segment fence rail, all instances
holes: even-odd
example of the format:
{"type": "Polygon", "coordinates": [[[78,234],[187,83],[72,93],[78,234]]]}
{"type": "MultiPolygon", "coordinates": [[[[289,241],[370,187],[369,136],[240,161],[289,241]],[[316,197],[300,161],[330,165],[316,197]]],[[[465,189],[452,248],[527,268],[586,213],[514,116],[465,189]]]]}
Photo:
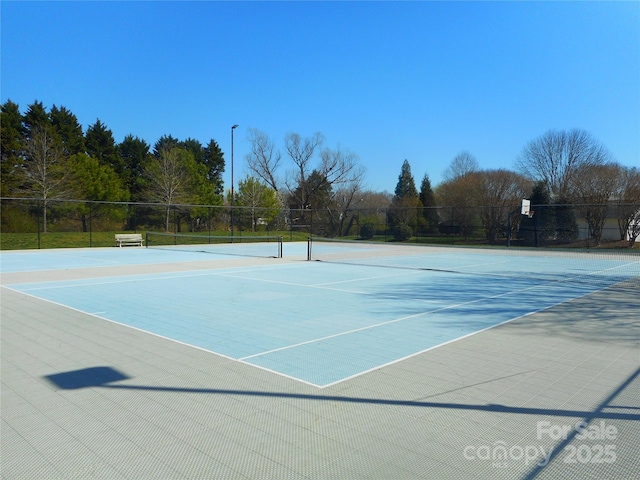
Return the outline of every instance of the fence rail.
{"type": "Polygon", "coordinates": [[[0,198],[2,248],[46,248],[43,239],[52,234],[78,238],[77,242],[67,246],[105,246],[113,244],[113,237],[105,234],[152,231],[180,233],[192,233],[249,235],[255,232],[284,234],[285,240],[300,239],[300,234],[337,238],[452,244],[482,244],[542,247],[563,245],[590,247],[601,245],[631,246],[640,234],[640,205],[616,202],[594,205],[532,205],[533,217],[522,216],[518,205],[508,206],[480,206],[470,207],[442,206],[430,208],[397,208],[389,207],[348,209],[343,211],[328,209],[282,209],[251,207],[119,202],[96,202],[72,200],[50,200],[27,198],[0,198]],[[9,241],[14,237],[23,239],[19,242],[9,241]]]}

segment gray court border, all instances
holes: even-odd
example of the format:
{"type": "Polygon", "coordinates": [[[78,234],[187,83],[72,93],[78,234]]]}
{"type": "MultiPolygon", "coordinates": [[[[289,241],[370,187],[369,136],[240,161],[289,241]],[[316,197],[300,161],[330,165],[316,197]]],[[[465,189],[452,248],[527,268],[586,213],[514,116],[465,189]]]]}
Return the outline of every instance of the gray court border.
{"type": "MultiPolygon", "coordinates": [[[[35,478],[413,478],[640,478],[640,407],[637,394],[640,390],[640,288],[637,281],[631,281],[502,325],[320,390],[251,366],[1,288],[2,479],[35,478]],[[582,462],[566,463],[572,449],[594,452],[604,442],[580,440],[575,430],[564,439],[538,438],[538,421],[559,428],[580,421],[615,428],[615,461],[608,463],[582,462]],[[516,457],[530,445],[557,452],[546,465],[516,457]],[[121,380],[73,383],[97,367],[121,380]],[[77,388],[61,388],[46,377],[64,373],[77,388]],[[508,447],[506,458],[483,460],[481,452],[497,453],[500,446],[508,447]]],[[[124,268],[86,272],[81,275],[122,274],[124,268]]],[[[193,265],[175,265],[164,270],[192,269],[193,265]]],[[[3,275],[2,283],[13,283],[17,276],[3,275]]],[[[26,281],[43,280],[33,272],[26,281]]]]}

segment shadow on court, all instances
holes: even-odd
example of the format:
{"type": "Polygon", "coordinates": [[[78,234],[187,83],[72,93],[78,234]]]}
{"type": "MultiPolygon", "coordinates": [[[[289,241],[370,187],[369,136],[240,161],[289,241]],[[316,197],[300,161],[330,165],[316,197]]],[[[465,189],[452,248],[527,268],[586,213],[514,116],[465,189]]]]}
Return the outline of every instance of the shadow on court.
{"type": "MultiPolygon", "coordinates": [[[[193,388],[123,384],[118,383],[132,378],[122,372],[109,366],[101,366],[49,375],[44,378],[60,390],[76,390],[88,388],[102,388],[141,391],[148,391],[203,394],[208,395],[238,395],[254,397],[289,398],[316,401],[344,402],[355,404],[370,404],[443,409],[489,412],[499,414],[520,414],[550,417],[575,418],[576,422],[587,428],[589,424],[597,420],[640,421],[640,413],[626,413],[638,410],[637,406],[609,405],[626,390],[637,391],[640,387],[640,368],[636,369],[624,382],[610,392],[608,396],[593,410],[554,409],[518,407],[496,404],[465,404],[449,402],[433,402],[421,400],[402,400],[315,394],[307,394],[229,389],[193,388]],[[624,412],[614,410],[626,410],[624,412]]],[[[533,480],[543,473],[546,467],[574,441],[581,430],[574,428],[568,435],[551,449],[547,462],[535,464],[526,474],[520,480],[533,480]]]]}
{"type": "MultiPolygon", "coordinates": [[[[597,419],[640,421],[640,414],[613,412],[607,412],[603,411],[611,401],[634,382],[640,375],[640,367],[594,411],[516,407],[498,404],[461,404],[449,402],[431,402],[420,400],[402,400],[315,394],[300,394],[296,393],[225,389],[197,388],[119,384],[117,382],[131,379],[132,378],[112,367],[100,366],[49,375],[44,378],[60,390],[76,390],[86,388],[105,388],[131,390],[226,395],[240,395],[256,397],[291,398],[320,401],[329,401],[362,404],[379,404],[399,406],[433,408],[536,415],[580,418],[587,422],[597,419]]],[[[617,409],[636,409],[632,406],[616,406],[617,409]]]]}
{"type": "Polygon", "coordinates": [[[565,293],[550,301],[549,291],[526,290],[527,279],[515,283],[508,281],[510,289],[523,291],[516,295],[503,295],[506,279],[491,280],[480,283],[461,277],[452,284],[436,284],[412,283],[390,288],[385,292],[375,292],[378,298],[399,301],[393,304],[397,314],[414,315],[420,312],[421,304],[412,301],[427,301],[460,302],[459,292],[465,292],[466,303],[444,309],[448,315],[441,322],[443,326],[463,329],[469,327],[473,318],[474,326],[489,327],[506,320],[515,319],[507,325],[525,334],[557,335],[591,342],[614,342],[618,344],[633,345],[640,343],[640,322],[637,315],[640,310],[640,278],[635,278],[591,292],[582,292],[581,296],[570,290],[577,285],[557,284],[552,288],[565,293]],[[534,312],[535,316],[517,317],[534,312]],[[493,300],[492,295],[500,297],[493,300]],[[396,307],[399,302],[403,307],[396,307]]]}
{"type": "MultiPolygon", "coordinates": [[[[640,374],[640,367],[624,382],[599,404],[594,410],[584,417],[582,421],[587,425],[594,420],[607,417],[600,416],[605,408],[610,408],[608,405],[628,387],[636,391],[640,388],[638,385],[632,386],[640,374]]],[[[579,433],[578,429],[574,428],[568,436],[559,444],[555,446],[549,458],[549,462],[553,461],[569,444],[571,444],[579,433]]],[[[539,475],[548,463],[544,465],[536,464],[523,478],[523,480],[533,480],[539,475]]],[[[631,415],[630,420],[639,420],[640,415],[631,415]]]]}
{"type": "Polygon", "coordinates": [[[618,345],[636,346],[640,345],[640,319],[637,314],[640,310],[640,279],[634,279],[559,305],[549,311],[538,312],[534,318],[529,317],[512,321],[509,326],[524,334],[529,335],[543,334],[568,338],[573,338],[594,343],[612,342],[618,345]]]}

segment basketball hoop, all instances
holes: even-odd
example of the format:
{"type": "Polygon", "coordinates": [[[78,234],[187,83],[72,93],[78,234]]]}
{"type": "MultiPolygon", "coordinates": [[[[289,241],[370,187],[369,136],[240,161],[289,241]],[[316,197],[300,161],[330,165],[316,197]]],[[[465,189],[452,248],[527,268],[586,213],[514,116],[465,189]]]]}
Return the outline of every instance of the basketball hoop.
{"type": "Polygon", "coordinates": [[[534,212],[533,210],[529,210],[526,214],[530,219],[534,216],[534,212]]]}

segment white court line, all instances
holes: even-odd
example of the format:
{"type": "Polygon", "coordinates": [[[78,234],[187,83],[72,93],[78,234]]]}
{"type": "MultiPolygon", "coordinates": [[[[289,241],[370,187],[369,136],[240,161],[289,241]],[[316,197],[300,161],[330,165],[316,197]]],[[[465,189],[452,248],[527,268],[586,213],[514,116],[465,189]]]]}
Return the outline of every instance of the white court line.
{"type": "Polygon", "coordinates": [[[129,324],[120,322],[92,313],[61,303],[51,300],[33,295],[20,290],[16,290],[10,287],[4,285],[0,285],[0,288],[4,288],[26,296],[50,303],[51,304],[66,308],[84,314],[118,325],[129,328],[141,332],[149,334],[162,339],[167,340],[186,346],[198,349],[199,350],[209,352],[232,361],[237,361],[235,358],[188,343],[158,334],[148,330],[133,326],[129,324]]]}
{"type": "Polygon", "coordinates": [[[466,302],[450,305],[432,310],[429,310],[403,317],[358,328],[347,331],[318,338],[263,352],[240,358],[240,360],[245,360],[256,357],[269,354],[280,351],[298,347],[303,345],[321,341],[346,335],[395,323],[418,317],[424,315],[431,314],[471,304],[516,293],[519,293],[526,290],[540,287],[540,285],[529,287],[523,290],[511,291],[487,297],[484,297],[466,302]]]}
{"type": "MultiPolygon", "coordinates": [[[[402,361],[430,350],[504,324],[588,295],[623,282],[629,279],[612,283],[602,288],[587,292],[572,298],[563,300],[541,309],[528,312],[522,315],[445,342],[406,356],[341,379],[321,386],[277,371],[247,362],[246,360],[278,351],[292,348],[302,345],[359,331],[405,320],[423,315],[453,308],[486,300],[546,287],[554,283],[561,283],[572,279],[550,281],[542,284],[487,297],[416,314],[385,322],[309,341],[237,359],[199,346],[184,342],[107,318],[99,316],[100,312],[91,313],[63,304],[32,295],[22,290],[18,290],[4,285],[0,287],[79,312],[122,326],[153,335],[157,337],[214,354],[232,361],[237,361],[253,367],[257,368],[319,388],[325,388],[389,365],[402,361]]],[[[201,276],[210,274],[229,276],[216,270],[208,270],[199,274],[179,275],[160,277],[166,279],[201,276]]],[[[634,261],[628,263],[585,274],[587,276],[635,265],[640,262],[634,261]]],[[[296,266],[299,264],[288,264],[286,265],[267,265],[252,267],[248,272],[260,270],[264,268],[280,268],[296,266]]],[[[300,287],[323,288],[310,285],[292,284],[300,287]]],[[[145,280],[139,277],[135,281],[145,280]]],[[[152,273],[144,277],[152,277],[152,273]]],[[[99,282],[103,283],[116,283],[114,282],[99,282]]],[[[129,279],[120,281],[133,281],[129,279]]],[[[75,285],[65,285],[65,287],[75,285]]]]}
{"type": "Polygon", "coordinates": [[[524,317],[537,313],[537,311],[529,312],[520,316],[509,319],[494,325],[489,326],[477,331],[471,332],[460,337],[455,338],[414,353],[405,356],[360,372],[322,386],[321,388],[326,388],[357,377],[382,368],[395,364],[437,348],[462,340],[471,336],[499,326],[524,317]]]}
{"type": "MultiPolygon", "coordinates": [[[[213,269],[201,271],[197,273],[177,272],[170,274],[152,274],[134,275],[126,277],[116,277],[112,280],[90,281],[77,280],[63,285],[51,285],[65,282],[64,280],[60,281],[44,282],[50,285],[40,285],[33,283],[33,287],[20,290],[25,292],[72,287],[104,285],[152,280],[168,280],[182,278],[191,278],[207,276],[222,276],[230,278],[237,278],[259,282],[309,288],[314,288],[347,293],[363,294],[368,293],[357,290],[346,290],[327,287],[333,285],[400,276],[416,274],[426,271],[407,269],[406,273],[400,273],[382,276],[361,277],[354,279],[316,284],[305,284],[268,279],[263,279],[246,276],[241,274],[273,268],[275,269],[300,267],[305,264],[265,265],[259,265],[251,267],[231,267],[223,269],[213,269]]],[[[629,263],[585,274],[587,276],[640,263],[635,261],[629,263]]],[[[457,268],[465,268],[488,265],[496,265],[496,261],[477,264],[467,265],[457,268]]],[[[488,273],[460,272],[461,274],[478,275],[493,275],[488,273]]],[[[496,274],[492,276],[508,277],[509,275],[496,274]]],[[[563,281],[563,279],[550,281],[550,283],[563,281]]],[[[432,270],[447,270],[444,267],[432,270]]],[[[497,263],[509,263],[508,261],[497,263]]]]}
{"type": "MultiPolygon", "coordinates": [[[[339,333],[317,338],[283,347],[240,358],[239,360],[245,360],[305,345],[355,333],[369,329],[372,329],[400,322],[421,316],[436,313],[447,310],[484,301],[524,292],[531,290],[542,288],[555,283],[561,283],[566,280],[553,280],[540,285],[536,285],[519,290],[515,290],[456,304],[422,312],[399,318],[362,327],[339,333]]],[[[464,338],[469,335],[477,333],[513,320],[517,318],[521,318],[528,315],[539,312],[566,302],[571,301],[610,287],[620,282],[619,282],[591,291],[585,293],[567,300],[563,300],[549,307],[532,311],[517,317],[472,333],[460,338],[464,338]]],[[[591,275],[612,270],[637,263],[638,262],[631,262],[628,264],[612,267],[602,270],[588,273],[585,276],[591,275]]]]}
{"type": "MultiPolygon", "coordinates": [[[[408,267],[401,273],[364,277],[360,277],[352,279],[314,284],[304,284],[274,280],[256,278],[235,274],[220,274],[223,276],[245,279],[260,282],[301,287],[310,288],[316,288],[320,289],[347,293],[364,294],[369,292],[357,290],[348,290],[336,288],[331,288],[328,286],[342,284],[402,276],[415,275],[431,270],[434,271],[441,271],[444,273],[453,273],[454,270],[447,271],[445,267],[439,268],[414,268],[408,267]]],[[[489,265],[493,265],[510,262],[505,261],[503,262],[489,262],[478,264],[465,265],[458,268],[465,268],[489,265]]],[[[489,275],[501,277],[509,277],[509,275],[481,273],[467,272],[455,272],[466,275],[489,275]]],[[[340,264],[340,262],[326,262],[329,264],[340,264]]],[[[393,268],[393,266],[382,266],[379,268],[393,268]]],[[[363,267],[370,267],[370,265],[364,264],[363,267]]],[[[348,264],[351,265],[359,266],[359,264],[348,264]]]]}
{"type": "Polygon", "coordinates": [[[597,290],[591,291],[570,299],[561,301],[538,310],[525,313],[521,315],[487,327],[447,341],[397,359],[371,368],[338,380],[321,386],[320,388],[326,388],[357,377],[365,374],[403,361],[427,352],[434,349],[469,337],[500,326],[526,317],[555,307],[564,303],[576,300],[613,286],[619,283],[623,283],[628,280],[624,280],[612,284],[597,290]]]}
{"type": "Polygon", "coordinates": [[[173,342],[177,344],[189,347],[212,354],[213,354],[231,361],[242,363],[253,368],[258,368],[265,371],[296,381],[318,388],[323,388],[323,386],[274,370],[268,368],[242,361],[242,359],[235,358],[203,347],[188,343],[147,330],[124,323],[116,321],[99,315],[108,312],[88,312],[51,300],[33,295],[20,290],[16,290],[8,286],[0,285],[0,289],[5,288],[8,290],[39,300],[84,314],[124,327],[148,334],[161,339],[173,342]]]}
{"type": "Polygon", "coordinates": [[[244,273],[250,273],[258,269],[271,268],[285,268],[298,265],[294,264],[288,264],[286,265],[264,265],[252,267],[237,267],[242,271],[234,271],[206,270],[201,272],[184,274],[177,273],[172,275],[153,274],[135,275],[128,277],[115,277],[118,279],[95,281],[77,280],[72,283],[59,284],[67,281],[59,281],[45,282],[46,285],[34,283],[32,287],[26,287],[18,291],[29,292],[33,292],[45,290],[62,289],[72,287],[79,287],[105,285],[109,285],[123,283],[190,278],[213,276],[242,279],[251,281],[307,288],[317,288],[348,293],[363,294],[367,292],[359,291],[351,291],[320,286],[268,279],[263,279],[242,275],[244,273]]]}
{"type": "MultiPolygon", "coordinates": [[[[316,384],[288,374],[259,365],[253,364],[249,362],[246,362],[241,359],[236,359],[236,361],[245,365],[253,368],[257,368],[280,376],[292,380],[300,382],[316,388],[321,389],[325,386],[316,384]]],[[[217,352],[211,352],[215,354],[217,352]]]]}
{"type": "MultiPolygon", "coordinates": [[[[152,280],[168,280],[186,278],[192,278],[206,276],[221,276],[243,278],[259,281],[261,279],[254,279],[237,275],[234,275],[215,269],[198,271],[198,273],[176,272],[172,274],[155,274],[151,273],[142,275],[136,274],[129,276],[121,276],[115,277],[111,280],[91,281],[88,279],[81,279],[69,281],[65,280],[57,280],[38,283],[20,283],[11,285],[33,285],[33,287],[26,287],[18,291],[23,292],[86,286],[104,285],[133,282],[140,282],[152,280]],[[64,285],[56,285],[66,282],[64,285]]],[[[285,265],[259,265],[252,267],[234,267],[240,269],[246,269],[247,273],[266,268],[284,268],[296,265],[289,264],[285,265]]]]}

